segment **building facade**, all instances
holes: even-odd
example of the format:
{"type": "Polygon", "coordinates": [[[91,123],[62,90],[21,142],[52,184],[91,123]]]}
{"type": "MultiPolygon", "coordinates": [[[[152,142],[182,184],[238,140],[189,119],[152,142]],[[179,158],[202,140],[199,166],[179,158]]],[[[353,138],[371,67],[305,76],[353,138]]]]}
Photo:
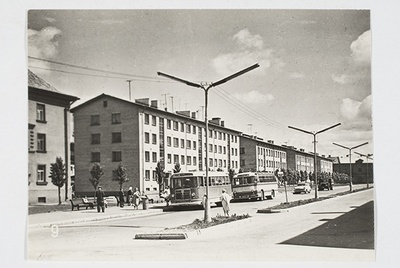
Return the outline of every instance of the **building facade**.
{"type": "Polygon", "coordinates": [[[216,117],[209,121],[209,130],[208,149],[205,145],[205,123],[196,119],[190,111],[172,113],[158,108],[157,101],[149,101],[149,99],[141,99],[131,102],[108,95],[102,94],[72,109],[74,114],[75,164],[75,190],[77,195],[88,195],[93,193],[94,189],[89,180],[90,175],[89,170],[94,163],[100,163],[104,172],[100,183],[108,195],[115,194],[119,189],[119,185],[112,180],[112,172],[121,163],[126,167],[129,180],[123,187],[136,187],[149,194],[156,194],[159,190],[156,173],[156,166],[159,161],[164,168],[164,172],[171,175],[176,164],[180,164],[181,172],[200,171],[205,170],[205,150],[209,150],[209,170],[226,172],[230,169],[239,170],[239,132],[225,127],[223,121],[216,117]]]}
{"type": "Polygon", "coordinates": [[[67,184],[61,188],[61,196],[62,200],[66,200],[71,197],[71,182],[69,170],[70,166],[69,160],[70,154],[69,148],[71,128],[70,122],[71,116],[69,111],[70,105],[79,98],[63,94],[32,72],[28,71],[28,154],[28,182],[29,204],[46,203],[58,203],[58,188],[53,185],[49,177],[51,163],[55,163],[57,157],[61,157],[66,166],[67,180],[67,184]]]}
{"type": "MultiPolygon", "coordinates": [[[[302,149],[298,149],[292,146],[283,146],[286,148],[287,156],[287,167],[293,170],[300,171],[306,171],[307,173],[314,172],[314,153],[309,153],[302,149]]],[[[328,157],[317,155],[317,172],[322,172],[333,173],[333,163],[332,159],[328,157]]]]}
{"type": "MultiPolygon", "coordinates": [[[[373,164],[372,162],[364,163],[362,159],[358,159],[355,163],[352,163],[352,182],[356,184],[359,183],[367,183],[367,179],[369,183],[373,183],[373,164]]],[[[333,164],[333,168],[334,172],[343,173],[350,175],[350,164],[348,163],[342,163],[338,162],[338,163],[333,164]]]]}
{"type": "Polygon", "coordinates": [[[274,144],[273,140],[265,141],[259,137],[242,134],[240,137],[240,168],[244,171],[261,171],[266,172],[272,174],[278,169],[287,169],[287,160],[286,151],[284,147],[274,144]]]}

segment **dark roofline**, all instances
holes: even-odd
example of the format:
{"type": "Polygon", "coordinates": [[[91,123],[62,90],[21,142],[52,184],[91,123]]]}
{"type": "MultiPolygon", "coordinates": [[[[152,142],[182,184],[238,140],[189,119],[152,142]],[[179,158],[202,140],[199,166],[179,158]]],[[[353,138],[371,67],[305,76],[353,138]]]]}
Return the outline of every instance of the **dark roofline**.
{"type": "MultiPolygon", "coordinates": [[[[180,118],[185,120],[186,121],[190,121],[195,122],[199,124],[205,124],[205,122],[175,113],[170,112],[160,109],[151,107],[144,104],[139,103],[126,100],[113,96],[103,93],[69,110],[73,113],[77,110],[99,99],[103,97],[107,97],[120,101],[127,103],[131,105],[146,109],[151,111],[155,111],[159,113],[168,115],[180,118]]],[[[213,127],[211,128],[216,128],[225,129],[239,134],[243,132],[213,124],[209,124],[209,130],[211,125],[213,127]]]]}
{"type": "Polygon", "coordinates": [[[276,144],[272,143],[270,143],[268,141],[257,139],[250,137],[250,135],[242,133],[244,135],[240,135],[240,138],[243,138],[256,142],[268,145],[275,147],[282,148],[283,151],[284,149],[285,151],[286,147],[276,144]]]}

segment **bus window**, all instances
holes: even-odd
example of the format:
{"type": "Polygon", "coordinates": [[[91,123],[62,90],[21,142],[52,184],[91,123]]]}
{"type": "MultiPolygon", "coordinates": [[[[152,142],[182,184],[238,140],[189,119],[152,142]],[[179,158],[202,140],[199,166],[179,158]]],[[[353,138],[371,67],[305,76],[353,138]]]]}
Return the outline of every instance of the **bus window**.
{"type": "Polygon", "coordinates": [[[188,178],[184,178],[182,179],[183,183],[183,188],[193,188],[197,187],[197,178],[195,177],[190,177],[188,178]]]}

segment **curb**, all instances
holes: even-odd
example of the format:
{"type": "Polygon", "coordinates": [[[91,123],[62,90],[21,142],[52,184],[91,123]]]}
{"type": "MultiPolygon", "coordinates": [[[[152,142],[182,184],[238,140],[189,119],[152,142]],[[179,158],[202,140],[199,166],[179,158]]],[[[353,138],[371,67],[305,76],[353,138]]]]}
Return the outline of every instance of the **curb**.
{"type": "Polygon", "coordinates": [[[188,238],[187,234],[185,233],[164,233],[154,234],[149,233],[151,234],[136,234],[134,238],[134,239],[153,240],[183,240],[188,238]]]}
{"type": "Polygon", "coordinates": [[[151,209],[153,210],[148,210],[133,214],[131,213],[120,214],[110,215],[103,215],[96,217],[88,218],[76,219],[61,221],[54,222],[40,223],[28,225],[29,228],[48,227],[50,227],[54,225],[66,225],[80,223],[99,221],[104,220],[120,218],[129,217],[137,217],[152,214],[152,215],[156,214],[160,214],[164,211],[161,209],[151,209]]]}
{"type": "Polygon", "coordinates": [[[258,210],[257,213],[271,214],[272,213],[280,213],[289,212],[289,210],[287,209],[260,209],[262,210],[258,210]]]}

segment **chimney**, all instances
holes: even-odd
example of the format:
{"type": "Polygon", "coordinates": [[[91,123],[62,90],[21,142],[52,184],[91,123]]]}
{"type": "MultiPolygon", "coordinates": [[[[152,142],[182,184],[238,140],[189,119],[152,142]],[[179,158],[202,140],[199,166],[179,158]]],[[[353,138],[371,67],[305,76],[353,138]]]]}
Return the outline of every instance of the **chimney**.
{"type": "Polygon", "coordinates": [[[223,127],[225,127],[224,120],[223,122],[222,120],[220,125],[223,127]]]}
{"type": "Polygon", "coordinates": [[[151,107],[154,108],[158,108],[158,101],[156,100],[151,100],[151,107]]]}
{"type": "Polygon", "coordinates": [[[267,143],[274,144],[274,141],[272,140],[268,140],[267,143]]]}
{"type": "Polygon", "coordinates": [[[301,148],[300,150],[301,152],[305,152],[305,149],[301,148]]]}
{"type": "Polygon", "coordinates": [[[191,115],[191,117],[192,119],[196,119],[196,112],[192,112],[191,115]]]}
{"type": "Polygon", "coordinates": [[[149,106],[149,98],[144,98],[140,99],[135,99],[135,102],[143,105],[149,106]]]}
{"type": "Polygon", "coordinates": [[[181,115],[186,117],[190,117],[190,111],[176,111],[176,114],[181,115]]]}
{"type": "Polygon", "coordinates": [[[209,122],[216,125],[220,125],[221,118],[212,118],[209,122]]]}
{"type": "Polygon", "coordinates": [[[325,158],[325,155],[322,155],[323,158],[325,158]]]}

